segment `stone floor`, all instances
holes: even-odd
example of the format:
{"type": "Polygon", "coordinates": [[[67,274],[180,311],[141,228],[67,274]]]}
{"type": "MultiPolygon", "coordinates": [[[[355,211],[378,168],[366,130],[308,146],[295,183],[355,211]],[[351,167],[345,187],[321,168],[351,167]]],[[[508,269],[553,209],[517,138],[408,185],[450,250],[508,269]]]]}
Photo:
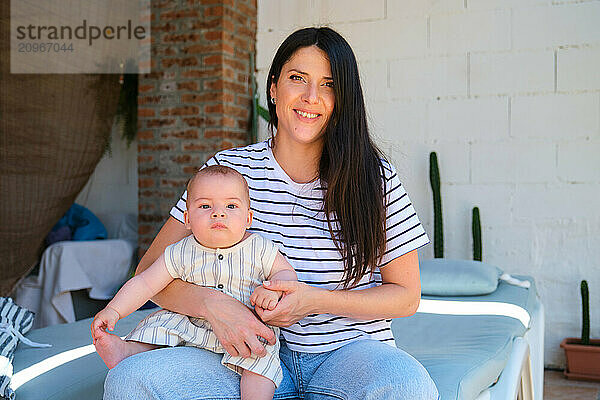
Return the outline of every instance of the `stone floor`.
{"type": "Polygon", "coordinates": [[[569,380],[565,378],[562,371],[545,370],[544,377],[544,400],[600,400],[600,382],[592,382],[569,380]]]}

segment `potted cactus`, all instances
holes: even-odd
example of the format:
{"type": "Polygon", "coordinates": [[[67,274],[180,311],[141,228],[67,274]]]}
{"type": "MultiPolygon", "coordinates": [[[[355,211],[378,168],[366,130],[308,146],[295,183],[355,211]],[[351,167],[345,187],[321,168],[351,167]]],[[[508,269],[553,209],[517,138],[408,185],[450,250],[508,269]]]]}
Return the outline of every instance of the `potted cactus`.
{"type": "Polygon", "coordinates": [[[567,367],[565,370],[565,375],[568,379],[600,381],[600,339],[590,339],[589,291],[587,281],[583,280],[581,284],[582,310],[582,331],[581,338],[565,338],[560,345],[564,349],[567,361],[567,367]]]}

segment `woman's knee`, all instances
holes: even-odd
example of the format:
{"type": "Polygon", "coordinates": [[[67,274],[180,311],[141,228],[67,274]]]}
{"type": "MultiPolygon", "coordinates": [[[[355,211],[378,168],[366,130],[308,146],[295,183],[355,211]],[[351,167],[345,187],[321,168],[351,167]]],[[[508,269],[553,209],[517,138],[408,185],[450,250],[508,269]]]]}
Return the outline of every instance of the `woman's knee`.
{"type": "Polygon", "coordinates": [[[366,393],[368,399],[412,399],[437,400],[439,395],[435,384],[425,367],[413,357],[404,351],[388,345],[384,345],[385,347],[378,346],[372,350],[373,358],[371,362],[371,371],[370,375],[372,379],[366,379],[369,383],[366,393]]]}
{"type": "Polygon", "coordinates": [[[371,373],[362,376],[364,380],[364,391],[360,397],[369,400],[411,400],[415,399],[424,400],[437,400],[439,396],[435,384],[426,369],[419,363],[415,360],[414,362],[404,362],[397,365],[392,365],[389,361],[385,364],[389,367],[386,371],[380,371],[371,370],[371,373]]]}
{"type": "MultiPolygon", "coordinates": [[[[152,382],[153,379],[161,379],[155,374],[148,370],[153,367],[141,361],[145,358],[133,356],[123,360],[116,366],[109,371],[104,384],[104,400],[132,399],[147,398],[145,394],[149,394],[154,386],[152,382]]],[[[162,376],[163,380],[166,377],[162,376]]]]}
{"type": "Polygon", "coordinates": [[[225,367],[220,362],[222,355],[205,350],[182,346],[184,347],[163,348],[137,354],[124,360],[109,372],[104,385],[105,393],[104,400],[137,399],[157,399],[190,398],[200,399],[208,397],[236,398],[239,394],[239,376],[225,367]]]}
{"type": "Polygon", "coordinates": [[[400,371],[396,370],[391,372],[390,376],[382,382],[381,380],[372,382],[371,387],[366,389],[367,399],[410,399],[437,400],[439,396],[436,386],[426,369],[420,363],[416,362],[411,368],[400,371]]]}
{"type": "Polygon", "coordinates": [[[438,400],[438,393],[436,387],[427,370],[416,360],[404,351],[380,342],[366,340],[347,345],[333,353],[318,369],[310,383],[315,389],[338,388],[344,391],[347,399],[411,399],[438,400]]]}
{"type": "Polygon", "coordinates": [[[104,384],[104,400],[113,400],[130,398],[133,391],[139,390],[139,372],[136,374],[132,368],[128,368],[127,359],[122,361],[116,366],[109,371],[104,384]]]}

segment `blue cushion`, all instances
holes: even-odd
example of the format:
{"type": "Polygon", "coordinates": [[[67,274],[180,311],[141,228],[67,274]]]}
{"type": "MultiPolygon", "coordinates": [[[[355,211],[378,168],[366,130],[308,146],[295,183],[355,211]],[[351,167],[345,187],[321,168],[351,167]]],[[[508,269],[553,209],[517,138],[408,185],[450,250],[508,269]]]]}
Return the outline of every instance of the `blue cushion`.
{"type": "Polygon", "coordinates": [[[107,238],[107,232],[101,221],[88,209],[74,202],[62,218],[52,227],[51,236],[55,235],[58,230],[66,226],[69,228],[72,233],[72,237],[68,238],[62,238],[62,240],[86,241],[90,240],[105,239],[107,238]]]}
{"type": "MultiPolygon", "coordinates": [[[[48,399],[57,400],[102,399],[103,385],[108,369],[97,353],[91,349],[91,353],[83,355],[70,354],[69,351],[81,351],[92,343],[90,328],[92,317],[72,323],[54,325],[30,331],[28,335],[29,339],[53,344],[51,348],[43,349],[32,349],[20,346],[15,353],[14,364],[14,375],[19,377],[23,370],[32,367],[34,371],[16,390],[17,400],[33,400],[48,399]],[[43,369],[33,367],[47,359],[63,353],[63,363],[59,363],[47,372],[39,374],[43,369]]],[[[157,309],[137,311],[118,322],[113,333],[123,336],[133,329],[141,319],[157,309]]]]}
{"type": "Polygon", "coordinates": [[[496,290],[502,270],[494,266],[477,261],[463,260],[454,260],[442,258],[420,261],[421,289],[423,295],[452,296],[477,295],[482,295],[491,293],[496,290]]]}

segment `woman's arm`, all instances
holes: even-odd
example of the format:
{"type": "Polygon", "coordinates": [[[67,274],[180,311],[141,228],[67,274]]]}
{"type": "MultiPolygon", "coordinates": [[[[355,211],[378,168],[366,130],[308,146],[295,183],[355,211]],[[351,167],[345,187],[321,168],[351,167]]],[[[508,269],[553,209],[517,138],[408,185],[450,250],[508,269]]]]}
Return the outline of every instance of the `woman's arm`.
{"type": "Polygon", "coordinates": [[[316,288],[302,283],[291,281],[271,281],[269,285],[264,285],[267,289],[284,291],[286,294],[272,311],[257,312],[266,323],[277,326],[289,326],[310,314],[321,314],[325,313],[361,319],[393,318],[409,316],[415,313],[420,301],[420,282],[417,251],[415,250],[393,260],[381,269],[383,285],[362,290],[328,290],[316,288]]]}
{"type": "Polygon", "coordinates": [[[324,291],[315,299],[313,307],[316,313],[328,313],[360,319],[391,318],[412,316],[417,310],[420,302],[420,279],[417,250],[414,250],[393,260],[380,270],[382,277],[383,285],[363,290],[350,290],[324,291]]]}
{"type": "MultiPolygon", "coordinates": [[[[260,356],[266,354],[264,347],[256,337],[261,336],[271,344],[275,344],[275,337],[273,331],[260,322],[246,306],[230,296],[219,291],[207,288],[175,279],[164,289],[152,298],[155,303],[166,309],[182,314],[206,319],[211,324],[216,336],[225,349],[233,356],[249,357],[251,352],[260,356]]],[[[148,250],[140,261],[136,270],[136,275],[147,269],[165,250],[167,246],[182,239],[190,234],[183,224],[174,218],[170,216],[159,232],[148,250]]]]}

